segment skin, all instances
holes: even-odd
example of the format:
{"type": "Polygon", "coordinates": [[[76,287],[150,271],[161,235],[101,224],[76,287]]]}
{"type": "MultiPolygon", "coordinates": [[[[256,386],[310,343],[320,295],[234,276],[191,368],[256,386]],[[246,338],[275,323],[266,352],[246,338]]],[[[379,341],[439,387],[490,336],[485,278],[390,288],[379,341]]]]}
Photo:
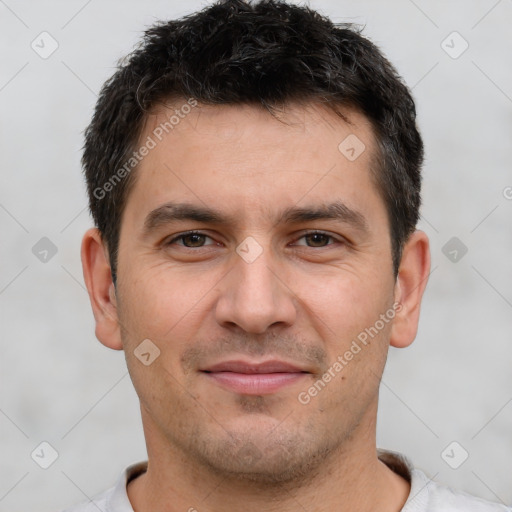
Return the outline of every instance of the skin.
{"type": "MultiPolygon", "coordinates": [[[[128,484],[128,495],[136,512],[190,510],[207,511],[320,511],[325,510],[400,511],[411,489],[408,483],[376,458],[376,422],[379,385],[389,346],[407,347],[416,336],[421,301],[430,268],[428,237],[420,230],[412,234],[404,248],[398,278],[393,275],[390,234],[386,208],[370,172],[375,143],[369,121],[356,111],[345,109],[350,125],[320,105],[287,105],[278,121],[256,106],[197,106],[142,160],[121,221],[117,290],[112,283],[107,250],[96,228],[86,232],[82,245],[83,270],[96,322],[96,336],[107,347],[125,351],[128,368],[139,397],[149,460],[148,471],[128,484]],[[309,373],[275,392],[255,396],[224,389],[199,370],[226,359],[241,359],[259,362],[274,358],[293,363],[309,373]],[[233,217],[231,225],[184,220],[164,223],[144,234],[145,216],[168,201],[207,206],[233,217]],[[308,390],[351,345],[358,335],[391,309],[400,302],[399,311],[306,406],[298,400],[298,394],[308,390]],[[365,218],[366,230],[336,219],[280,223],[277,216],[286,208],[318,206],[339,200],[365,218]],[[354,133],[367,148],[355,161],[349,161],[338,149],[338,144],[354,133]],[[161,353],[148,367],[134,355],[135,348],[149,338],[161,353]],[[257,241],[262,253],[249,264],[235,250],[248,236],[257,241]],[[199,230],[205,237],[171,240],[189,230],[199,230]],[[305,230],[319,230],[327,236],[305,236],[305,230]]],[[[174,112],[162,108],[148,118],[141,141],[174,112]]]]}

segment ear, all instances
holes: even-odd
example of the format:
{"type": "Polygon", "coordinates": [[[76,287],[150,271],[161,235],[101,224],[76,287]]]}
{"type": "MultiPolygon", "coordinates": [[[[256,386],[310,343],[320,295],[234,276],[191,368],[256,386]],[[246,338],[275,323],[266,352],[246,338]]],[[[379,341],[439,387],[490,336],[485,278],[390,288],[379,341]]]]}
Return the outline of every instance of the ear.
{"type": "Polygon", "coordinates": [[[419,319],[421,301],[427,282],[430,270],[430,253],[428,236],[422,231],[415,231],[404,245],[401,261],[395,286],[395,303],[401,304],[397,308],[391,331],[390,345],[395,347],[402,348],[409,346],[416,337],[419,319]]]}
{"type": "Polygon", "coordinates": [[[111,349],[118,350],[122,349],[121,335],[118,320],[116,296],[108,256],[108,251],[102,240],[99,232],[95,227],[87,231],[82,239],[81,255],[84,279],[88,291],[96,325],[95,334],[100,342],[111,349]]]}

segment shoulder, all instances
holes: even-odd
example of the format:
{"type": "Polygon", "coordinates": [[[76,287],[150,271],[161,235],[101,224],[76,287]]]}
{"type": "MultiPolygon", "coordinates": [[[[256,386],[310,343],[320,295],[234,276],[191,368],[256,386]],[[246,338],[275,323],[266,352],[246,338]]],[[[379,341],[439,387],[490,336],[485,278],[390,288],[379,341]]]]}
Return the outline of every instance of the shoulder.
{"type": "Polygon", "coordinates": [[[119,477],[116,484],[112,487],[98,495],[88,501],[63,510],[62,512],[134,512],[128,497],[126,486],[128,482],[146,471],[147,467],[147,461],[134,464],[125,469],[119,477]]]}
{"type": "Polygon", "coordinates": [[[423,472],[417,469],[411,469],[411,492],[402,512],[455,512],[459,511],[470,512],[512,512],[512,508],[497,503],[493,503],[466,493],[435,482],[427,477],[423,472]]]}
{"type": "Polygon", "coordinates": [[[512,507],[490,502],[461,491],[455,490],[445,485],[435,482],[419,469],[415,469],[410,460],[402,454],[386,450],[379,450],[379,459],[393,471],[401,476],[412,484],[409,496],[401,512],[512,512],[512,507]]]}

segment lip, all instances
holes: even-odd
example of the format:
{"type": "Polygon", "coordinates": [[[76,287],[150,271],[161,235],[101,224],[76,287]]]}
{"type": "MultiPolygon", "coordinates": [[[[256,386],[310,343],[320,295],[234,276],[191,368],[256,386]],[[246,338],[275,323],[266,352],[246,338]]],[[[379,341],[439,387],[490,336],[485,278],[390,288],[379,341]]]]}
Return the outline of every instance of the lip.
{"type": "Polygon", "coordinates": [[[296,373],[305,372],[307,371],[289,363],[278,360],[270,360],[258,363],[254,362],[247,362],[240,360],[228,360],[215,364],[204,369],[201,371],[216,372],[232,372],[246,374],[280,373],[296,373]]]}
{"type": "Polygon", "coordinates": [[[285,387],[301,380],[311,373],[292,364],[282,361],[276,360],[272,360],[259,363],[235,360],[221,362],[200,371],[205,375],[205,376],[224,388],[240,394],[253,395],[257,395],[272,394],[285,387]]]}

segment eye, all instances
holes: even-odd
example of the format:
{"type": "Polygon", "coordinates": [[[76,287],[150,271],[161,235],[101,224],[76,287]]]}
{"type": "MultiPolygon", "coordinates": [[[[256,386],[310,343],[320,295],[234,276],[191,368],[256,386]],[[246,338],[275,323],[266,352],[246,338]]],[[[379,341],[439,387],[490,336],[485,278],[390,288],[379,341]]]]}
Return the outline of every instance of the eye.
{"type": "Polygon", "coordinates": [[[305,245],[309,247],[317,248],[324,247],[328,245],[333,245],[333,243],[328,243],[329,240],[333,240],[336,242],[341,243],[341,241],[334,238],[333,236],[323,232],[318,231],[314,231],[305,234],[297,240],[302,240],[302,239],[306,240],[306,244],[296,243],[293,245],[300,245],[304,246],[305,245]]]}
{"type": "MultiPolygon", "coordinates": [[[[199,231],[190,231],[176,236],[165,243],[165,245],[177,245],[182,247],[191,249],[214,245],[220,245],[207,235],[199,231]]],[[[291,245],[300,246],[304,246],[314,248],[320,248],[332,245],[336,243],[343,243],[342,241],[327,233],[319,231],[313,231],[304,234],[294,243],[291,245]],[[299,242],[304,239],[303,243],[299,242]]]]}
{"type": "Polygon", "coordinates": [[[165,243],[165,245],[171,245],[175,244],[183,247],[190,248],[200,248],[206,245],[213,245],[216,243],[210,237],[203,233],[196,231],[192,231],[190,232],[184,233],[177,236],[165,243]],[[213,243],[205,243],[206,240],[209,240],[213,243]],[[179,241],[180,243],[176,243],[179,241]]]}

